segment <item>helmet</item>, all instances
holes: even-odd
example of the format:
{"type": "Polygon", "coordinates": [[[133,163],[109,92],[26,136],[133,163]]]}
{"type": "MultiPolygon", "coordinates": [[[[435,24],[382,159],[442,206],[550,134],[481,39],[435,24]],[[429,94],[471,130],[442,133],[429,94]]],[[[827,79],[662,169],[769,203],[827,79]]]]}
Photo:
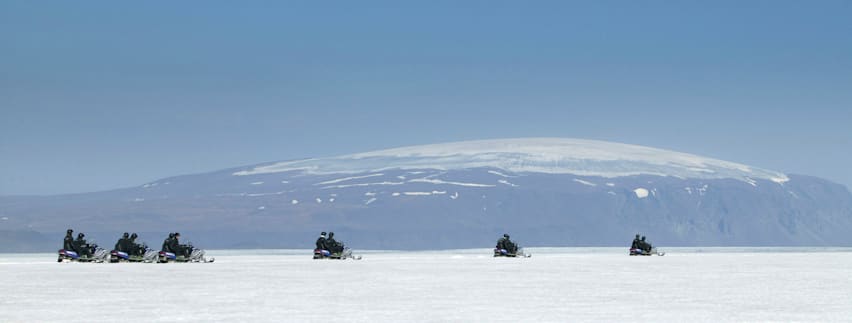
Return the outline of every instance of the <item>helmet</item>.
{"type": "Polygon", "coordinates": [[[321,232],[320,236],[326,236],[326,232],[321,232]]]}
{"type": "Polygon", "coordinates": [[[638,239],[640,236],[640,234],[636,234],[635,237],[638,239]]]}
{"type": "Polygon", "coordinates": [[[179,237],[180,235],[180,233],[179,232],[175,232],[174,235],[175,237],[179,237]]]}
{"type": "Polygon", "coordinates": [[[73,233],[73,230],[71,229],[67,229],[66,233],[67,232],[69,234],[73,233]]]}
{"type": "Polygon", "coordinates": [[[333,237],[334,233],[333,232],[329,232],[328,234],[329,238],[333,237]]]}
{"type": "Polygon", "coordinates": [[[139,236],[135,233],[132,233],[130,237],[132,238],[130,239],[134,239],[138,237],[139,236]]]}
{"type": "Polygon", "coordinates": [[[508,234],[504,234],[503,237],[508,239],[510,236],[508,234]]]}
{"type": "Polygon", "coordinates": [[[126,233],[123,233],[122,237],[124,238],[128,238],[129,234],[130,233],[124,232],[126,233]]]}
{"type": "Polygon", "coordinates": [[[175,235],[175,233],[169,233],[169,238],[173,238],[175,235]]]}
{"type": "Polygon", "coordinates": [[[647,238],[644,236],[642,236],[641,239],[643,241],[647,238]]]}
{"type": "Polygon", "coordinates": [[[78,233],[77,237],[79,238],[77,239],[80,239],[84,237],[85,236],[84,233],[78,233]]]}

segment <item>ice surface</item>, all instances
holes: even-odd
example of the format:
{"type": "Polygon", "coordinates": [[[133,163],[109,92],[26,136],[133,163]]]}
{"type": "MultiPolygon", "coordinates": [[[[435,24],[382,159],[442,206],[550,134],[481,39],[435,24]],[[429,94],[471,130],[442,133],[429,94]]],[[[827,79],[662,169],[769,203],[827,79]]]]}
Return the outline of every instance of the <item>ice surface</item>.
{"type": "Polygon", "coordinates": [[[0,322],[368,322],[556,322],[579,321],[713,322],[726,321],[849,321],[852,316],[852,249],[781,252],[774,250],[669,250],[665,257],[628,257],[625,249],[526,248],[534,257],[526,259],[493,258],[489,249],[405,253],[397,252],[365,253],[362,261],[311,260],[310,251],[207,251],[218,260],[210,264],[96,264],[56,263],[54,254],[0,255],[0,280],[4,293],[0,300],[0,322]]]}

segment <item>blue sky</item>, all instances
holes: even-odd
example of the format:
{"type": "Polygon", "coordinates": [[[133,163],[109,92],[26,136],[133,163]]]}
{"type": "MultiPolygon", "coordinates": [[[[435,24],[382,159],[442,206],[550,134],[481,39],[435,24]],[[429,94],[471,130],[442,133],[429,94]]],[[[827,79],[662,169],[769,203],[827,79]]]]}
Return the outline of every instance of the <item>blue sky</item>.
{"type": "Polygon", "coordinates": [[[852,188],[852,1],[532,1],[439,1],[293,2],[281,1],[81,2],[1,1],[0,12],[0,195],[75,193],[134,186],[159,178],[277,160],[334,155],[410,145],[476,139],[543,136],[597,139],[650,146],[703,155],[785,172],[820,176],[852,188]]]}

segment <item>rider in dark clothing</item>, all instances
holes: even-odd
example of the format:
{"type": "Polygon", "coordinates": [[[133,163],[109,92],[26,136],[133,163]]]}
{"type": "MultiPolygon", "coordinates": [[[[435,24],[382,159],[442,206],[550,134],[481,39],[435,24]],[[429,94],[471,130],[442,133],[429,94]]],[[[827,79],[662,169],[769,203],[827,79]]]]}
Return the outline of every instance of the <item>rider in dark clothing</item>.
{"type": "Polygon", "coordinates": [[[73,242],[76,247],[80,256],[91,256],[92,254],[91,247],[84,238],[86,236],[82,233],[78,233],[77,239],[73,242]]]}
{"type": "Polygon", "coordinates": [[[144,248],[141,244],[137,244],[135,241],[138,236],[136,233],[132,233],[129,238],[128,243],[130,249],[129,254],[131,255],[135,255],[140,256],[144,254],[144,248]]]}
{"type": "Polygon", "coordinates": [[[333,253],[338,253],[342,252],[344,248],[342,244],[338,242],[333,238],[334,234],[333,232],[329,232],[328,237],[326,241],[326,247],[327,245],[329,251],[333,253]]]}
{"type": "Polygon", "coordinates": [[[122,236],[117,242],[114,248],[114,250],[122,252],[129,253],[130,252],[129,241],[129,233],[125,232],[122,236]]]}
{"type": "Polygon", "coordinates": [[[64,250],[77,252],[79,255],[79,252],[75,243],[74,244],[73,231],[72,229],[68,229],[65,236],[63,244],[63,248],[64,250]]]}
{"type": "Polygon", "coordinates": [[[174,233],[169,233],[168,237],[164,240],[163,245],[162,243],[161,251],[170,252],[174,253],[176,251],[174,251],[170,249],[171,241],[174,237],[174,233]]]}
{"type": "Polygon", "coordinates": [[[320,236],[316,241],[316,249],[323,250],[328,250],[327,247],[326,232],[322,232],[320,235],[320,236]]]}
{"type": "Polygon", "coordinates": [[[638,234],[636,234],[631,246],[631,249],[640,249],[640,235],[638,234]]]}
{"type": "Polygon", "coordinates": [[[652,249],[652,245],[649,243],[645,241],[645,236],[642,236],[639,243],[639,248],[646,252],[650,252],[652,249]]]}
{"type": "Polygon", "coordinates": [[[179,240],[180,234],[181,233],[176,232],[171,240],[169,247],[172,251],[174,253],[177,255],[182,255],[186,257],[190,255],[191,250],[188,246],[180,244],[179,240]]]}
{"type": "Polygon", "coordinates": [[[507,234],[505,234],[498,240],[496,248],[501,249],[505,249],[507,252],[512,253],[516,253],[517,251],[517,246],[510,240],[510,236],[507,234]]]}

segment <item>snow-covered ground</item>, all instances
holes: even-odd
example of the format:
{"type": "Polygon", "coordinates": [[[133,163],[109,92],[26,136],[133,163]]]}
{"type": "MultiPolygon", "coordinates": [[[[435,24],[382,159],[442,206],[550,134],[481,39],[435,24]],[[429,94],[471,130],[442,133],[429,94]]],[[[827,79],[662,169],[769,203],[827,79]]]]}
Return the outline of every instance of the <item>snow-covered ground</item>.
{"type": "Polygon", "coordinates": [[[186,321],[259,322],[352,321],[365,322],[505,322],[628,321],[671,322],[766,321],[852,321],[852,249],[796,249],[786,252],[776,249],[668,249],[665,257],[626,257],[624,249],[537,248],[528,250],[534,257],[525,259],[492,258],[488,249],[423,252],[367,252],[361,261],[312,260],[309,251],[277,250],[227,251],[207,251],[217,262],[208,264],[100,264],[56,263],[54,254],[0,254],[0,322],[174,322],[186,321]]]}

